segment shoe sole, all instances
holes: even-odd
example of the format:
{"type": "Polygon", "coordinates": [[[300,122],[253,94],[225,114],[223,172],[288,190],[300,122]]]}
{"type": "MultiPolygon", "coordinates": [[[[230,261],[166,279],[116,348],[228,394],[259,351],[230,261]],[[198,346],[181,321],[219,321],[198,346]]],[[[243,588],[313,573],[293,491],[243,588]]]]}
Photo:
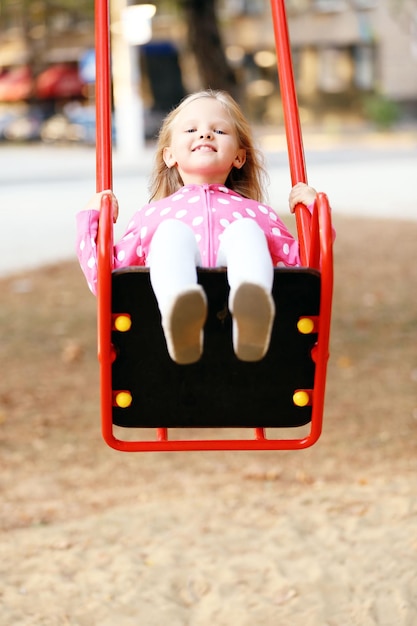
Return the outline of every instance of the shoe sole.
{"type": "Polygon", "coordinates": [[[268,350],[275,313],[275,306],[271,295],[263,287],[248,283],[242,283],[235,292],[232,305],[233,317],[233,343],[236,356],[243,361],[257,361],[262,359],[268,350]]]}
{"type": "Polygon", "coordinates": [[[202,354],[203,346],[203,329],[207,315],[207,303],[205,295],[202,289],[198,288],[194,290],[190,290],[178,296],[173,306],[169,317],[170,321],[170,328],[165,330],[168,350],[171,357],[177,364],[190,364],[199,360],[202,354]]]}

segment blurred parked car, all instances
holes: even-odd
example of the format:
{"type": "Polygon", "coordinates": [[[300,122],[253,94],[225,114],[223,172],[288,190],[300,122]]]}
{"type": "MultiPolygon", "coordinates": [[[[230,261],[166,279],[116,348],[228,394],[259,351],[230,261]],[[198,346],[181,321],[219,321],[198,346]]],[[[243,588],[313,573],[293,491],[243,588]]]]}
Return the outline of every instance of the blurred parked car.
{"type": "Polygon", "coordinates": [[[95,110],[94,106],[84,106],[79,103],[74,102],[66,105],[61,113],[52,116],[43,123],[41,130],[41,139],[45,142],[49,143],[66,141],[73,142],[80,142],[92,145],[95,143],[95,110]]]}
{"type": "Polygon", "coordinates": [[[4,140],[6,138],[5,134],[9,125],[12,121],[16,119],[17,115],[15,111],[7,109],[2,109],[4,110],[0,110],[0,140],[4,140]]]}
{"type": "Polygon", "coordinates": [[[74,64],[61,63],[51,66],[38,75],[35,84],[35,94],[38,99],[55,100],[72,98],[81,96],[83,92],[84,83],[79,74],[78,66],[74,64]]]}
{"type": "Polygon", "coordinates": [[[39,140],[42,125],[45,119],[45,115],[41,108],[35,106],[21,105],[22,106],[11,107],[0,112],[0,139],[11,141],[30,141],[39,140]]]}
{"type": "Polygon", "coordinates": [[[26,66],[19,66],[13,68],[4,70],[0,75],[0,102],[19,102],[25,100],[31,95],[32,89],[32,75],[30,69],[26,66]]]}

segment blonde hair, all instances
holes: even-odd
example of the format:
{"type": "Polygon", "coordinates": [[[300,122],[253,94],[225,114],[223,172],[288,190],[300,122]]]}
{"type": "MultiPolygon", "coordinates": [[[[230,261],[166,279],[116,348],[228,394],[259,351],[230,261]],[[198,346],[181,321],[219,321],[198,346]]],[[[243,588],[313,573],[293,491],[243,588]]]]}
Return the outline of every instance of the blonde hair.
{"type": "Polygon", "coordinates": [[[188,104],[200,98],[213,98],[220,102],[229,114],[234,126],[239,146],[246,150],[246,161],[240,169],[233,167],[224,185],[243,196],[260,202],[264,201],[267,176],[262,155],[255,147],[250,126],[237,103],[226,91],[203,90],[185,97],[176,108],[169,113],[164,120],[159,132],[153,169],[150,182],[150,200],[156,200],[170,195],[184,185],[176,167],[168,168],[165,163],[163,157],[164,148],[170,146],[173,126],[178,115],[188,104]]]}

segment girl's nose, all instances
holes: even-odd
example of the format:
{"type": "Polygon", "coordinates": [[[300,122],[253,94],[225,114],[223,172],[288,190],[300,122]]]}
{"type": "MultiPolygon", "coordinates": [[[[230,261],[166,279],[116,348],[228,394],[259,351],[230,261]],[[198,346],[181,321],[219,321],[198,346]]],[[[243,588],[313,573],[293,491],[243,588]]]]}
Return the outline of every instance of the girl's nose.
{"type": "Polygon", "coordinates": [[[202,139],[206,138],[208,139],[212,138],[213,135],[211,131],[204,131],[206,132],[201,132],[201,134],[200,138],[202,139]]]}

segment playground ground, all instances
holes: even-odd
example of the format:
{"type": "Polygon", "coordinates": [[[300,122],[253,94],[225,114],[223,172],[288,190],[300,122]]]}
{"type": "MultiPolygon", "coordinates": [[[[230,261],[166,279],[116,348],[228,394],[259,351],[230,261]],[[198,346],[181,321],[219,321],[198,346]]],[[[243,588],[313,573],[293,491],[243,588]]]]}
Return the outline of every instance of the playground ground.
{"type": "Polygon", "coordinates": [[[0,624],[7,626],[413,626],[417,623],[417,305],[416,222],[336,216],[335,289],[332,341],[323,436],[315,447],[302,452],[127,454],[112,451],[102,442],[99,428],[98,383],[95,338],[95,303],[75,262],[63,262],[1,278],[0,480],[0,624]]]}

